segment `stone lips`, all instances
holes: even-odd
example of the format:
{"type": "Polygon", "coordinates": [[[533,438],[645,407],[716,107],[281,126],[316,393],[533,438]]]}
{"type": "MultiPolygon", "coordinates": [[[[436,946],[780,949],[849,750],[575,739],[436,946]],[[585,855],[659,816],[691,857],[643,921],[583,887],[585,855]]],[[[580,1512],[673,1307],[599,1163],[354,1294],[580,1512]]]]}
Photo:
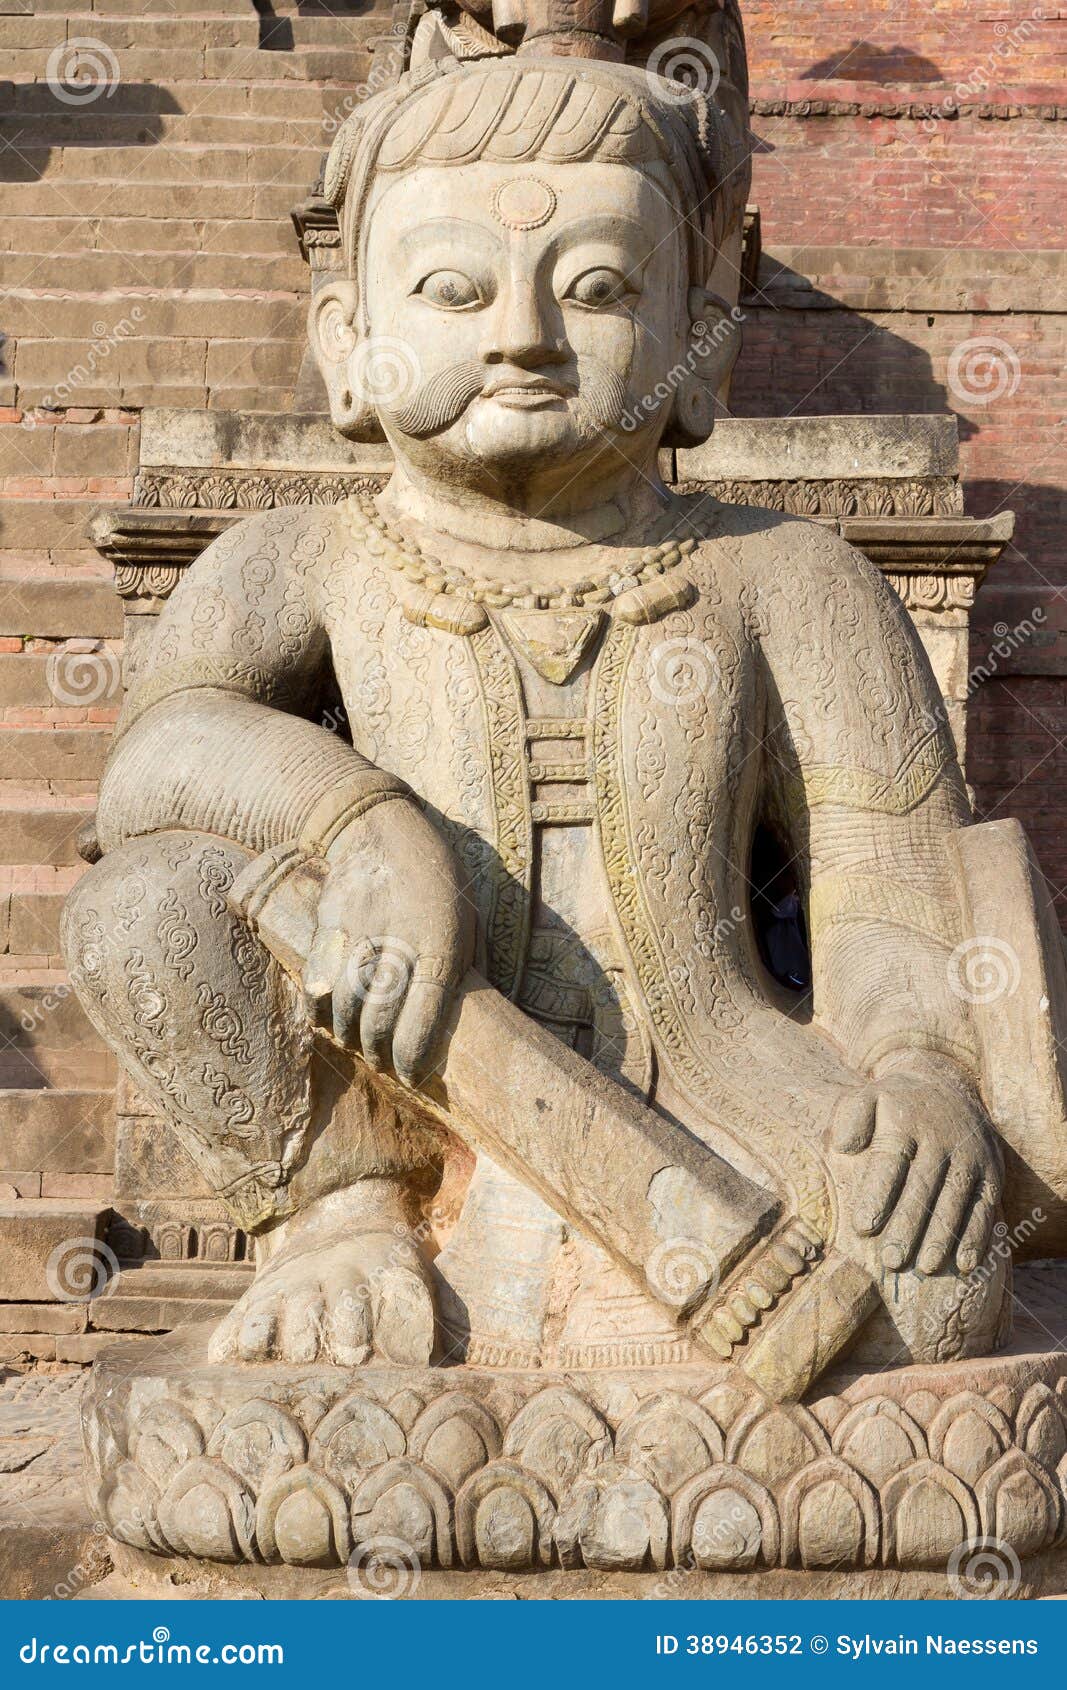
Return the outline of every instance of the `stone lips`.
{"type": "Polygon", "coordinates": [[[1067,1357],[1054,1350],[839,1379],[837,1389],[802,1405],[774,1406],[733,1370],[685,1367],[569,1374],[458,1369],[213,1368],[205,1363],[206,1327],[190,1327],[171,1338],[134,1378],[121,1348],[98,1363],[84,1412],[91,1500],[113,1537],[142,1550],[223,1562],[312,1567],[343,1566],[373,1539],[403,1542],[423,1569],[589,1570],[945,1569],[960,1544],[986,1537],[1024,1561],[1062,1543],[1067,1529],[1067,1357]]]}

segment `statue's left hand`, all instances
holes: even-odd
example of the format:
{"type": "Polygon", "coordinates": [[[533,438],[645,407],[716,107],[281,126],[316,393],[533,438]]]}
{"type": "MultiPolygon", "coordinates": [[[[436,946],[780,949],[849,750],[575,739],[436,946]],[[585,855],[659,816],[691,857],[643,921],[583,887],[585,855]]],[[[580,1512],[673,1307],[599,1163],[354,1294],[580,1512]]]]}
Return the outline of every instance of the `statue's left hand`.
{"type": "Polygon", "coordinates": [[[1002,1171],[1000,1154],[992,1127],[971,1082],[951,1059],[918,1051],[895,1062],[839,1105],[831,1132],[831,1148],[841,1156],[842,1198],[854,1229],[861,1237],[881,1236],[881,1262],[890,1272],[916,1266],[923,1275],[941,1272],[953,1263],[962,1274],[972,1273],[985,1255],[999,1207],[1002,1171]]]}

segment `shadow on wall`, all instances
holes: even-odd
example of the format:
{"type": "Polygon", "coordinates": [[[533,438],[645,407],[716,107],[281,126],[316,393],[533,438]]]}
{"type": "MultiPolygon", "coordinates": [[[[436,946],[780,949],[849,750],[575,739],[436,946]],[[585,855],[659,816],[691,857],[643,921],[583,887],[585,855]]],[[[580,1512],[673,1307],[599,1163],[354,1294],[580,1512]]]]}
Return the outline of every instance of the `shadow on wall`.
{"type": "Polygon", "coordinates": [[[40,82],[22,84],[0,83],[0,182],[31,182],[41,178],[55,150],[75,146],[152,146],[162,140],[162,115],[181,113],[184,109],[171,92],[155,84],[118,82],[95,99],[87,112],[85,100],[75,103],[58,86],[40,82]]]}
{"type": "MultiPolygon", "coordinates": [[[[292,51],[296,44],[291,16],[277,16],[272,0],[252,0],[259,19],[259,49],[270,51],[292,51]]],[[[374,0],[297,0],[297,14],[301,17],[359,18],[374,13],[374,0]]]]}
{"type": "MultiPolygon", "coordinates": [[[[994,337],[988,342],[994,359],[983,364],[980,344],[973,359],[960,361],[954,392],[947,364],[936,370],[928,350],[813,286],[807,278],[765,254],[760,274],[761,295],[749,293],[741,298],[745,316],[742,347],[731,390],[731,413],[741,416],[825,415],[905,413],[956,415],[962,445],[977,440],[996,417],[996,406],[984,409],[991,382],[1019,383],[1020,366],[996,363],[1013,355],[1011,347],[994,337]]],[[[994,480],[967,475],[966,456],[963,468],[967,515],[987,517],[1007,508],[1016,511],[1015,562],[1006,557],[998,569],[998,582],[1036,578],[1060,586],[1067,583],[1061,537],[1067,521],[1067,491],[1020,469],[1019,479],[994,480]]],[[[921,315],[919,321],[932,328],[934,317],[921,315]]]]}
{"type": "Polygon", "coordinates": [[[854,40],[849,46],[833,51],[801,73],[799,80],[841,80],[886,83],[933,83],[944,80],[943,73],[937,64],[901,44],[886,48],[861,40],[854,40]]]}

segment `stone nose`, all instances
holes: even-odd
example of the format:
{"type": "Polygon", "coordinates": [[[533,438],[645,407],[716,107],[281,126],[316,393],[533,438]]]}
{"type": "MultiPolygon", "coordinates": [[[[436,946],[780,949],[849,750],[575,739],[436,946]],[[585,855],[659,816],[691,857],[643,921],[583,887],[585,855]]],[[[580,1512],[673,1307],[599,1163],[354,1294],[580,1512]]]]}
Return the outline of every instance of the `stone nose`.
{"type": "Polygon", "coordinates": [[[535,282],[523,275],[512,279],[507,287],[501,289],[488,316],[481,351],[484,361],[490,364],[511,364],[526,368],[565,362],[569,356],[558,306],[553,298],[543,299],[535,282]]]}

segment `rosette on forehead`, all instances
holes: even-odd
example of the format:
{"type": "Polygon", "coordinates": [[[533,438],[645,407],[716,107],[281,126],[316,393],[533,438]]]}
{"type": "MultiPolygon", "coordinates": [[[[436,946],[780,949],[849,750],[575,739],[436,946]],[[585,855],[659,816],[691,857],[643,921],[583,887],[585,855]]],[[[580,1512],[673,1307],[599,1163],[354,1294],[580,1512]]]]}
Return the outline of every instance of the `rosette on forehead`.
{"type": "Polygon", "coordinates": [[[348,273],[359,284],[367,235],[366,207],[376,178],[420,166],[460,166],[484,160],[518,165],[535,161],[616,163],[654,174],[675,202],[688,253],[690,284],[701,286],[709,279],[727,213],[726,185],[743,164],[740,146],[725,115],[712,101],[635,67],[591,61],[522,58],[428,65],[369,101],[344,124],[331,149],[324,178],[324,195],[337,209],[348,273]]]}

